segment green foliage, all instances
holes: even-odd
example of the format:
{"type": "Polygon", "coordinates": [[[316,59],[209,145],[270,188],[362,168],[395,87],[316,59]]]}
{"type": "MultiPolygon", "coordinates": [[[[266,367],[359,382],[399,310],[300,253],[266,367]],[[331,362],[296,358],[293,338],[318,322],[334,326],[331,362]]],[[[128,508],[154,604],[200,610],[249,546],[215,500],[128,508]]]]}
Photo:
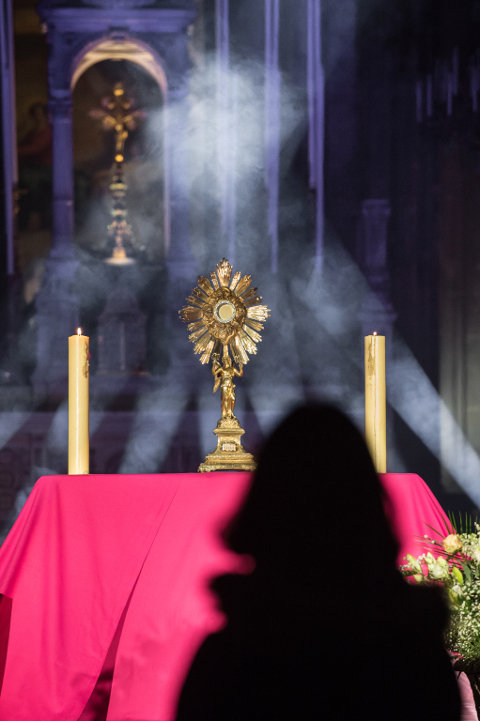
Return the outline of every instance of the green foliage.
{"type": "Polygon", "coordinates": [[[447,515],[450,522],[451,531],[447,529],[447,533],[470,534],[475,533],[476,529],[476,524],[480,524],[480,520],[478,516],[471,516],[473,515],[464,511],[463,515],[460,511],[456,513],[448,510],[447,515]]]}
{"type": "Polygon", "coordinates": [[[450,616],[448,629],[446,633],[446,645],[453,654],[460,655],[465,661],[480,661],[480,521],[468,514],[457,514],[449,513],[449,523],[445,522],[443,530],[431,529],[433,536],[426,536],[421,540],[427,551],[416,558],[408,554],[405,559],[406,563],[400,567],[401,573],[416,583],[441,586],[446,593],[450,608],[450,616]]]}

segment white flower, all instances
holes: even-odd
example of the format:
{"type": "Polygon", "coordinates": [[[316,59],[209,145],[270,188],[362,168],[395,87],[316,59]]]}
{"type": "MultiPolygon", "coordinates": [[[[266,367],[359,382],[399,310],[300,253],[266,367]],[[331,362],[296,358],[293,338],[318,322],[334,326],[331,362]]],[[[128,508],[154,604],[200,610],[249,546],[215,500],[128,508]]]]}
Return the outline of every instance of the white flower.
{"type": "Polygon", "coordinates": [[[443,547],[447,554],[452,555],[456,553],[462,549],[462,540],[458,534],[451,534],[444,538],[443,543],[443,547]]]}
{"type": "Polygon", "coordinates": [[[439,556],[436,560],[432,554],[427,554],[426,560],[428,567],[428,573],[429,577],[433,580],[447,580],[449,575],[448,572],[448,563],[444,558],[439,556]]]}
{"type": "Polygon", "coordinates": [[[422,572],[421,566],[418,560],[414,558],[411,554],[407,554],[406,558],[408,562],[410,568],[417,574],[422,572]]]}

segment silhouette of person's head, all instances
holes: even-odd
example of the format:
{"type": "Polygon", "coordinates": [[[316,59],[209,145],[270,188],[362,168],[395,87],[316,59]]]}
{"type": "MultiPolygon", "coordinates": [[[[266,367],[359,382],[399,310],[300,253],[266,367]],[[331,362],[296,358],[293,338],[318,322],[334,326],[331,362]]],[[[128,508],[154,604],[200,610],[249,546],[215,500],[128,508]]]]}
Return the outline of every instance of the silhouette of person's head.
{"type": "MultiPolygon", "coordinates": [[[[375,557],[375,568],[394,568],[398,547],[385,514],[385,497],[363,437],[346,415],[331,406],[311,403],[293,410],[268,438],[260,454],[250,493],[243,507],[227,533],[228,542],[234,551],[253,555],[259,568],[280,564],[285,571],[296,569],[300,575],[318,566],[321,558],[338,559],[339,570],[347,560],[375,557]]],[[[351,573],[357,567],[362,578],[367,576],[364,565],[360,562],[352,565],[351,573]]]]}
{"type": "Polygon", "coordinates": [[[252,555],[257,563],[251,575],[222,575],[212,583],[225,611],[227,622],[223,630],[207,638],[198,652],[181,695],[176,721],[288,720],[292,719],[342,721],[365,718],[371,721],[458,721],[459,715],[458,691],[450,662],[443,647],[442,634],[447,617],[445,604],[434,590],[409,586],[396,570],[397,545],[385,514],[382,488],[361,434],[343,413],[329,406],[308,404],[290,413],[265,442],[246,502],[226,534],[233,551],[252,555]]]}

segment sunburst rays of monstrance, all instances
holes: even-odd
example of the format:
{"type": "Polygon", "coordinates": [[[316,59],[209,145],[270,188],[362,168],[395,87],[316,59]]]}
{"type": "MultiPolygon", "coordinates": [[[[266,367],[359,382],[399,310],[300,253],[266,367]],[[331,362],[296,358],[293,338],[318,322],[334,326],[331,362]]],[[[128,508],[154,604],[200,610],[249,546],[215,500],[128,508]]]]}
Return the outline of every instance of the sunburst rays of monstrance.
{"type": "Polygon", "coordinates": [[[199,275],[196,286],[187,300],[188,305],[179,311],[179,315],[188,325],[189,339],[194,345],[194,353],[200,356],[201,364],[212,363],[211,371],[214,378],[213,392],[221,388],[221,416],[214,431],[217,437],[217,447],[199,466],[199,472],[218,470],[254,470],[255,464],[254,457],[243,449],[240,437],[245,433],[234,414],[235,396],[234,377],[242,377],[244,365],[249,361],[249,355],[257,353],[257,343],[261,341],[260,333],[263,329],[263,322],[271,315],[268,307],[262,304],[256,288],[252,287],[251,275],[243,275],[238,271],[234,273],[229,261],[224,258],[216,265],[216,271],[211,271],[208,278],[199,275]]]}

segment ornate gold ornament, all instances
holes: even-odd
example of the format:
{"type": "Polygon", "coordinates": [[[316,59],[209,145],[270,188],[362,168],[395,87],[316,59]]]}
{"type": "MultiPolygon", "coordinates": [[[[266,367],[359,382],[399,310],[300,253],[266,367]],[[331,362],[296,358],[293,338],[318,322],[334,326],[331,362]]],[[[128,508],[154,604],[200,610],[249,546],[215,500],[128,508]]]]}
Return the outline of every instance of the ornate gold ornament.
{"type": "Polygon", "coordinates": [[[115,138],[115,146],[114,163],[111,182],[109,186],[111,196],[113,200],[113,207],[111,211],[112,221],[108,227],[108,233],[109,239],[114,242],[112,254],[105,262],[112,264],[119,265],[131,264],[135,261],[126,254],[125,243],[132,243],[133,239],[132,228],[127,220],[127,210],[126,206],[127,184],[124,176],[125,144],[130,131],[136,128],[139,119],[145,116],[144,111],[133,108],[132,101],[125,93],[122,83],[117,82],[113,89],[113,96],[102,98],[102,108],[91,109],[89,116],[102,122],[102,128],[106,131],[114,130],[115,138]]]}
{"type": "Polygon", "coordinates": [[[217,447],[199,467],[198,471],[223,470],[252,470],[256,467],[253,456],[244,450],[240,440],[244,432],[234,414],[235,396],[234,378],[243,376],[243,366],[249,361],[249,355],[257,353],[257,343],[261,341],[260,332],[263,328],[263,322],[271,315],[268,307],[262,304],[256,288],[251,287],[252,277],[237,272],[232,275],[232,266],[224,257],[208,277],[200,276],[195,287],[187,298],[188,305],[179,311],[180,318],[188,324],[189,339],[194,345],[194,352],[199,355],[201,364],[213,363],[211,371],[214,377],[213,393],[221,387],[221,417],[214,431],[217,437],[217,447]]]}

